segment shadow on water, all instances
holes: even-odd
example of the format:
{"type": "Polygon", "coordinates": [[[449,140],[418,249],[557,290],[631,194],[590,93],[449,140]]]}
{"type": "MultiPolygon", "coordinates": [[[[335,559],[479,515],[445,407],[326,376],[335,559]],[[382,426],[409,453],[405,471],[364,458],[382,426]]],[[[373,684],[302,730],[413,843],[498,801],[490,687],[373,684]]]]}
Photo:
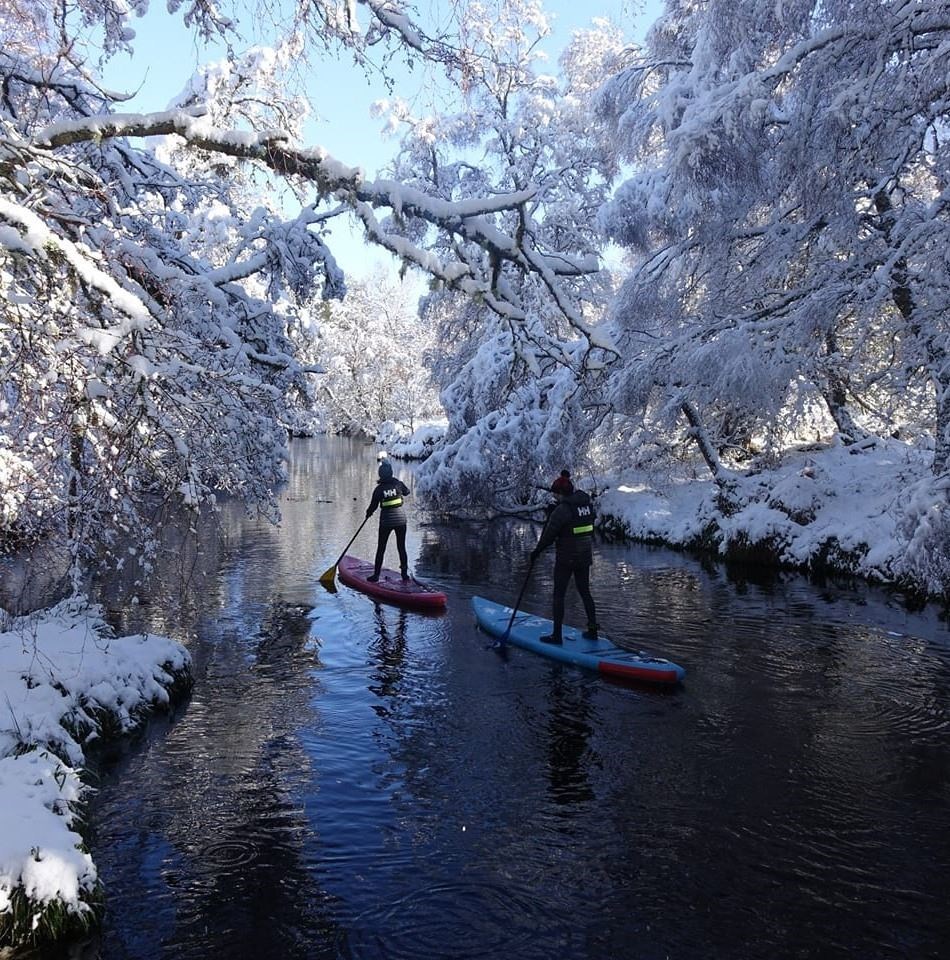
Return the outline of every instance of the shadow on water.
{"type": "Polygon", "coordinates": [[[550,710],[547,720],[548,741],[547,746],[549,790],[553,803],[571,808],[578,804],[592,801],[596,798],[586,771],[589,765],[596,762],[596,755],[592,753],[589,743],[593,731],[590,687],[573,683],[571,677],[561,675],[552,682],[550,694],[550,710]]]}
{"type": "MultiPolygon", "coordinates": [[[[323,438],[295,444],[279,530],[228,506],[214,529],[190,523],[163,531],[163,552],[147,597],[126,573],[103,584],[102,595],[119,629],[149,629],[182,639],[194,656],[196,683],[188,704],[103,768],[91,811],[91,845],[109,905],[100,939],[86,953],[97,960],[136,958],[440,958],[755,960],[945,958],[950,930],[950,645],[937,615],[909,612],[871,588],[818,587],[795,575],[747,578],[660,548],[599,543],[592,578],[599,619],[615,642],[667,657],[687,667],[686,683],[674,692],[619,685],[513,648],[498,657],[475,627],[469,601],[475,593],[512,605],[524,582],[539,527],[532,523],[438,526],[414,503],[407,546],[415,575],[437,582],[450,598],[445,615],[431,618],[379,603],[342,585],[330,594],[317,581],[360,525],[375,479],[375,447],[323,438]]],[[[532,569],[521,605],[527,612],[550,615],[551,556],[532,569]]],[[[371,558],[376,534],[368,523],[351,552],[371,558]]],[[[566,606],[568,622],[583,623],[583,607],[572,589],[566,606]]],[[[413,486],[412,464],[396,469],[413,486]]]]}

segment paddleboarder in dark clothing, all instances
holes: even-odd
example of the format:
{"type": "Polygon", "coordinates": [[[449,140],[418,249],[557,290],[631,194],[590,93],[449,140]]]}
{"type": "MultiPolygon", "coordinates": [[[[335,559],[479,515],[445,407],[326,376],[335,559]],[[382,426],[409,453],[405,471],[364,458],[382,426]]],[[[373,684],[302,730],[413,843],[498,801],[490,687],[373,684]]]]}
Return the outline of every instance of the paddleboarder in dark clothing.
{"type": "Polygon", "coordinates": [[[596,640],[598,635],[595,607],[589,584],[595,511],[589,495],[585,491],[575,490],[568,471],[564,469],[549,489],[559,500],[545,526],[537,545],[531,553],[532,562],[536,561],[542,551],[552,543],[556,543],[556,555],[554,569],[553,615],[553,633],[540,638],[544,642],[561,645],[566,591],[572,575],[584,605],[588,623],[583,635],[587,639],[596,640]]]}
{"type": "Polygon", "coordinates": [[[410,494],[409,488],[401,481],[393,476],[393,469],[388,460],[382,460],[379,465],[378,472],[379,479],[366,514],[367,519],[379,508],[380,514],[377,548],[373,574],[366,579],[371,582],[378,582],[382,567],[387,543],[391,531],[395,531],[397,548],[400,560],[400,570],[403,580],[409,580],[406,546],[407,517],[403,506],[404,498],[410,494]]]}

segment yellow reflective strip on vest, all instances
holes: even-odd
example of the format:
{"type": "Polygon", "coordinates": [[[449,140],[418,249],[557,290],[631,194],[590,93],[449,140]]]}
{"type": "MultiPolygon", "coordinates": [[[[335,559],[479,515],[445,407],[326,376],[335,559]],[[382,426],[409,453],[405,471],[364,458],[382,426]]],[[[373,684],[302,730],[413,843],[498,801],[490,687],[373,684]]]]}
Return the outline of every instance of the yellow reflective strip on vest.
{"type": "Polygon", "coordinates": [[[397,507],[402,505],[403,501],[401,497],[389,500],[381,501],[381,507],[397,507]]]}
{"type": "Polygon", "coordinates": [[[594,529],[592,524],[590,525],[579,526],[573,528],[573,533],[576,535],[580,535],[588,533],[592,533],[593,529],[594,529]]]}

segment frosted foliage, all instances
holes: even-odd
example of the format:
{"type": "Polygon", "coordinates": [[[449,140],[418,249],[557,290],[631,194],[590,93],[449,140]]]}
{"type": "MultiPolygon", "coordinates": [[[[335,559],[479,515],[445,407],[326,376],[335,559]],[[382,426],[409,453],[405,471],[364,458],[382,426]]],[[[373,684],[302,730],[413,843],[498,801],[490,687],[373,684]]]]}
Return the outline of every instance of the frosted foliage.
{"type": "MultiPolygon", "coordinates": [[[[438,348],[430,357],[450,423],[446,443],[422,468],[421,487],[447,506],[530,502],[533,482],[581,455],[595,417],[587,413],[599,388],[594,375],[617,357],[599,322],[610,290],[609,275],[597,269],[603,241],[594,223],[618,168],[602,128],[592,122],[591,97],[604,78],[607,63],[623,49],[618,32],[602,21],[579,33],[561,57],[559,77],[543,72],[537,44],[551,29],[540,4],[523,0],[512,3],[470,3],[460,6],[460,31],[467,53],[456,66],[460,100],[422,115],[397,98],[378,107],[403,138],[395,173],[405,181],[456,204],[481,194],[533,190],[531,203],[498,217],[498,228],[524,245],[514,258],[503,249],[487,251],[474,240],[426,234],[423,242],[439,257],[461,253],[462,259],[492,276],[493,292],[502,295],[475,300],[438,290],[428,299],[424,310],[438,328],[438,348]],[[523,258],[541,266],[526,273],[523,258]],[[476,167],[470,157],[484,158],[476,167]]],[[[408,237],[423,236],[408,219],[402,227],[408,237]]]]}
{"type": "Polygon", "coordinates": [[[448,382],[440,395],[449,417],[445,440],[424,463],[418,475],[418,490],[444,509],[476,515],[490,505],[491,510],[514,511],[539,503],[538,484],[546,484],[566,463],[579,464],[597,414],[584,406],[594,388],[584,388],[555,365],[547,363],[542,371],[530,372],[509,327],[497,320],[492,324],[476,316],[475,308],[461,304],[429,303],[425,315],[439,325],[438,348],[429,355],[434,367],[448,382]],[[470,343],[463,362],[455,344],[464,341],[470,343]],[[477,340],[468,340],[478,323],[482,326],[477,340]]]}
{"type": "MultiPolygon", "coordinates": [[[[198,504],[225,489],[273,515],[288,433],[328,427],[372,434],[382,418],[407,427],[445,408],[447,433],[421,472],[419,486],[446,508],[524,507],[553,469],[651,463],[698,454],[732,515],[743,508],[742,470],[778,459],[791,444],[836,435],[846,447],[888,434],[928,454],[939,500],[950,461],[948,74],[950,26],[940,3],[669,2],[642,47],[630,46],[603,20],[577,35],[556,65],[539,56],[550,23],[538,0],[488,0],[414,9],[384,0],[320,0],[253,11],[257,47],[242,47],[242,5],[171,3],[200,37],[224,36],[229,54],[203,65],[164,112],[129,115],[97,82],[99,60],[134,42],[134,19],[147,5],[85,0],[76,7],[2,0],[0,128],[0,452],[2,533],[31,538],[57,528],[69,533],[74,551],[147,527],[142,498],[198,504]],[[298,80],[322,48],[383,70],[394,50],[438,79],[436,109],[398,89],[376,108],[400,146],[391,169],[377,177],[298,140],[310,103],[298,80]],[[348,291],[329,244],[334,218],[346,214],[361,222],[367,238],[431,280],[419,329],[391,301],[377,307],[373,291],[353,288],[353,307],[334,306],[348,291]],[[622,277],[603,269],[606,236],[624,249],[622,277]]],[[[895,524],[916,558],[945,550],[940,524],[908,499],[906,524],[895,524]]]]}
{"type": "MultiPolygon", "coordinates": [[[[220,36],[228,55],[203,63],[163,112],[122,113],[122,94],[106,92],[98,81],[101,60],[135,44],[135,20],[149,4],[85,0],[77,6],[7,0],[0,8],[7,42],[0,53],[0,285],[3,297],[0,355],[5,375],[0,421],[2,468],[18,485],[2,499],[3,532],[31,540],[55,528],[68,534],[75,555],[130,532],[147,539],[143,498],[196,505],[224,490],[276,517],[274,490],[282,478],[287,433],[336,426],[371,431],[374,416],[406,422],[438,410],[415,362],[429,344],[410,333],[411,350],[393,355],[386,371],[370,351],[359,373],[368,390],[401,376],[403,390],[375,396],[360,410],[342,388],[345,350],[330,346],[338,314],[324,303],[346,295],[346,284],[327,243],[334,218],[344,213],[359,218],[370,241],[431,276],[435,299],[473,305],[481,328],[442,367],[464,372],[473,351],[503,330],[511,346],[514,381],[501,395],[535,394],[515,406],[560,413],[563,397],[582,398],[616,354],[600,320],[610,283],[598,263],[601,243],[594,221],[618,168],[602,128],[591,122],[590,97],[605,75],[604,63],[622,50],[619,36],[603,22],[578,38],[564,59],[561,79],[541,71],[537,42],[549,29],[540,2],[452,3],[444,16],[387,2],[327,0],[281,7],[197,1],[167,4],[194,32],[198,43],[220,36]],[[392,51],[444,74],[441,112],[417,118],[394,96],[390,110],[405,141],[392,178],[369,179],[363,170],[298,141],[310,104],[300,79],[324,47],[380,69],[392,51]],[[251,32],[259,44],[245,49],[241,37],[251,32]]],[[[359,337],[386,338],[365,318],[354,322],[359,337]]],[[[486,394],[472,422],[492,408],[486,394]]]]}
{"type": "Polygon", "coordinates": [[[170,105],[181,109],[201,104],[207,121],[213,124],[245,127],[254,130],[278,130],[292,137],[299,137],[309,110],[307,102],[302,96],[288,95],[286,77],[300,51],[298,42],[290,41],[275,47],[254,47],[230,59],[211,62],[200,68],[170,105]]]}
{"type": "MultiPolygon", "coordinates": [[[[57,528],[69,535],[75,549],[130,533],[144,539],[148,524],[142,511],[143,495],[167,497],[195,505],[223,491],[236,494],[276,516],[273,490],[282,477],[287,428],[299,418],[298,405],[310,401],[313,387],[290,334],[310,300],[343,290],[341,276],[319,233],[319,223],[310,209],[289,221],[245,167],[229,163],[227,173],[174,137],[152,149],[97,135],[111,113],[111,103],[62,55],[27,62],[6,46],[0,56],[6,91],[0,125],[0,292],[4,306],[0,334],[3,381],[0,416],[0,529],[27,541],[57,528]],[[36,140],[44,139],[63,137],[63,146],[51,151],[36,140]]],[[[205,114],[260,127],[300,116],[300,102],[281,98],[276,78],[289,53],[256,49],[234,62],[204,67],[189,85],[183,101],[205,114]]],[[[32,9],[41,24],[46,6],[32,9]]]]}
{"type": "Polygon", "coordinates": [[[328,303],[323,311],[316,357],[326,372],[320,380],[318,397],[324,412],[326,429],[350,435],[373,436],[381,423],[392,421],[412,433],[417,423],[441,416],[442,410],[435,388],[423,363],[423,357],[432,344],[432,330],[418,316],[406,290],[383,272],[352,284],[344,301],[328,303]]]}
{"type": "MultiPolygon", "coordinates": [[[[936,434],[938,471],[945,468],[947,453],[947,327],[941,316],[947,288],[947,147],[939,132],[946,122],[948,26],[938,4],[831,5],[716,2],[704,6],[670,3],[641,51],[634,51],[601,93],[598,108],[611,125],[622,155],[636,163],[633,171],[601,213],[601,223],[614,238],[636,252],[637,262],[613,311],[616,337],[624,337],[658,306],[649,323],[658,340],[637,356],[650,362],[653,380],[665,393],[685,390],[701,410],[734,406],[744,416],[757,392],[763,398],[761,419],[768,421],[797,375],[810,379],[834,408],[835,421],[880,430],[911,422],[936,434]]],[[[646,395],[618,382],[618,397],[646,395]]],[[[642,379],[639,363],[628,365],[625,377],[642,379]]]]}
{"type": "Polygon", "coordinates": [[[908,583],[931,594],[946,597],[950,592],[950,512],[947,508],[947,493],[950,482],[947,477],[919,481],[910,487],[904,494],[906,504],[902,516],[900,533],[907,544],[903,555],[895,565],[897,574],[908,583]]]}
{"type": "MultiPolygon", "coordinates": [[[[610,124],[620,155],[632,163],[630,174],[601,212],[601,226],[633,255],[633,268],[612,308],[613,333],[627,360],[611,383],[616,407],[636,422],[688,428],[715,474],[718,454],[753,453],[764,438],[779,450],[790,436],[825,429],[829,418],[845,442],[894,431],[932,445],[934,475],[945,474],[950,456],[950,371],[946,306],[950,277],[949,155],[946,144],[950,31],[945,5],[934,2],[827,4],[715,1],[705,5],[669,2],[642,50],[632,50],[598,97],[598,112],[610,124]],[[803,388],[826,406],[818,419],[813,405],[795,402],[803,388]]],[[[940,552],[947,548],[931,524],[928,543],[940,552]]]]}

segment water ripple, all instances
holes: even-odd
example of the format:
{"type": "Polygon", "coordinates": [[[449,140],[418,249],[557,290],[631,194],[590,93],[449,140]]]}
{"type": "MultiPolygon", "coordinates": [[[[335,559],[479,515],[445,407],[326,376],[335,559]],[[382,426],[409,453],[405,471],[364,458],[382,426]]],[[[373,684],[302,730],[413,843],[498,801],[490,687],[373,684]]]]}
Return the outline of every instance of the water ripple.
{"type": "MultiPolygon", "coordinates": [[[[665,960],[825,960],[946,957],[950,806],[950,653],[944,624],[899,610],[879,591],[817,588],[801,577],[779,576],[756,582],[662,549],[598,543],[594,589],[600,620],[613,640],[683,663],[688,682],[676,692],[608,685],[597,676],[518,650],[497,656],[473,626],[471,595],[515,602],[538,531],[527,524],[410,526],[413,568],[444,585],[450,600],[444,617],[428,618],[380,604],[346,587],[331,595],[317,581],[364,518],[357,491],[371,489],[376,470],[374,447],[326,438],[296,445],[283,527],[275,531],[236,511],[225,518],[229,554],[174,604],[135,607],[134,615],[162,617],[142,628],[188,638],[197,676],[193,697],[162,736],[153,737],[101,783],[91,806],[90,844],[109,896],[103,960],[186,960],[214,955],[234,960],[505,960],[665,960]]],[[[524,592],[522,609],[549,615],[552,565],[538,564],[524,592]]],[[[352,552],[371,556],[376,534],[368,525],[352,552]]],[[[583,606],[570,590],[566,620],[582,624],[583,606]]]]}
{"type": "Polygon", "coordinates": [[[354,957],[380,956],[382,951],[388,960],[417,960],[421,957],[438,957],[442,960],[470,960],[477,957],[523,957],[537,928],[524,918],[535,918],[538,911],[537,895],[528,889],[487,883],[483,880],[477,883],[449,882],[415,889],[385,905],[365,911],[354,919],[349,941],[354,957]]]}

